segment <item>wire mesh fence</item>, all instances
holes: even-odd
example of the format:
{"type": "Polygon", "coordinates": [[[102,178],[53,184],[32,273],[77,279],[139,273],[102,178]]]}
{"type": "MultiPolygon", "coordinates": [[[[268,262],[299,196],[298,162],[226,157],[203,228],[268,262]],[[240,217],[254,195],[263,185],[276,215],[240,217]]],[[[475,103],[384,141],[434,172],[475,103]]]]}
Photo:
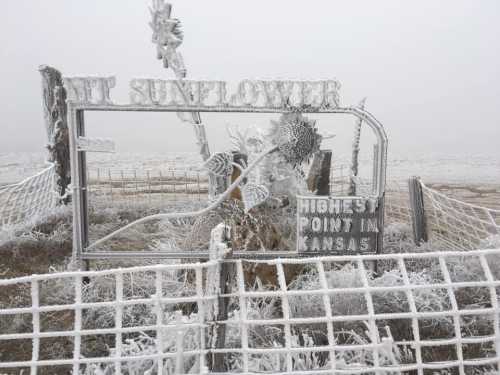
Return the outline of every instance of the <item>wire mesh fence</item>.
{"type": "MultiPolygon", "coordinates": [[[[208,177],[206,173],[198,171],[174,170],[118,170],[98,168],[88,170],[88,188],[90,205],[98,207],[112,204],[162,207],[175,201],[205,201],[208,195],[208,177]]],[[[450,250],[479,249],[490,236],[500,234],[500,211],[467,203],[449,197],[427,186],[422,183],[425,205],[425,215],[430,239],[436,248],[450,250]]],[[[46,215],[56,206],[57,198],[55,191],[55,168],[51,166],[41,172],[17,184],[0,187],[0,225],[6,225],[19,223],[31,218],[46,215]]],[[[386,185],[385,204],[385,223],[399,222],[412,226],[411,208],[407,182],[402,180],[388,180],[386,185]]],[[[332,195],[341,196],[349,195],[353,183],[356,195],[370,195],[372,187],[370,179],[351,176],[351,169],[346,165],[339,163],[332,166],[330,180],[330,190],[332,195]]]]}
{"type": "MultiPolygon", "coordinates": [[[[127,205],[144,204],[160,206],[175,200],[206,200],[208,191],[208,177],[204,172],[175,170],[164,171],[156,170],[122,170],[94,169],[89,171],[89,185],[90,203],[96,205],[114,203],[127,205]]],[[[474,205],[451,198],[422,184],[425,202],[425,213],[430,240],[439,249],[451,250],[478,249],[490,235],[500,234],[499,223],[500,211],[474,205]]],[[[385,223],[401,223],[412,226],[412,213],[407,180],[388,180],[386,184],[385,203],[385,223]]],[[[350,168],[342,163],[331,167],[330,190],[332,195],[345,196],[349,194],[354,183],[355,195],[369,196],[372,191],[371,179],[350,176],[350,168]]]]}
{"type": "Polygon", "coordinates": [[[432,242],[439,245],[440,248],[451,249],[471,250],[480,248],[489,237],[496,235],[500,235],[500,211],[467,203],[456,199],[451,198],[435,190],[428,187],[421,183],[425,202],[426,218],[429,232],[432,242]]]}
{"type": "Polygon", "coordinates": [[[182,170],[139,170],[135,169],[123,170],[97,168],[88,170],[88,190],[91,204],[114,203],[129,205],[140,204],[160,205],[173,200],[187,199],[204,200],[208,198],[208,176],[205,172],[182,170]]]}
{"type": "Polygon", "coordinates": [[[35,217],[42,217],[48,213],[56,206],[57,200],[55,173],[55,167],[52,165],[39,173],[20,182],[12,185],[0,186],[0,226],[17,224],[35,217]]]}
{"type": "Polygon", "coordinates": [[[203,369],[205,348],[201,344],[205,342],[204,331],[207,314],[205,310],[214,296],[206,291],[206,285],[203,281],[208,270],[213,269],[214,262],[203,263],[153,266],[90,272],[69,272],[38,276],[38,275],[9,280],[0,280],[0,290],[14,298],[0,308],[0,368],[32,373],[86,373],[91,374],[100,373],[98,368],[108,366],[112,374],[131,373],[144,374],[144,370],[130,371],[139,361],[143,369],[155,365],[158,374],[165,373],[174,366],[176,373],[185,373],[178,366],[180,356],[187,363],[192,356],[202,361],[197,364],[203,369]],[[190,312],[188,316],[178,312],[183,308],[190,312]],[[181,330],[183,341],[174,333],[181,330]]]}
{"type": "Polygon", "coordinates": [[[473,252],[444,252],[355,256],[336,256],[305,259],[280,259],[264,261],[230,260],[148,266],[100,271],[54,273],[0,281],[0,293],[11,297],[0,308],[0,372],[7,373],[142,374],[231,373],[254,374],[265,372],[285,374],[498,374],[500,359],[500,333],[498,295],[500,284],[500,250],[480,250],[473,252]],[[230,266],[234,276],[227,294],[220,294],[217,282],[221,264],[230,266]],[[225,319],[219,319],[218,308],[224,299],[228,310],[225,319]],[[379,262],[384,271],[376,275],[369,271],[372,262],[379,262]],[[223,366],[212,372],[215,355],[222,359],[223,366]],[[223,346],[215,337],[223,333],[223,346]]]}
{"type": "MultiPolygon", "coordinates": [[[[432,247],[440,252],[262,260],[223,260],[200,263],[171,264],[100,271],[55,273],[0,281],[0,373],[165,374],[203,373],[348,374],[496,374],[500,371],[500,330],[498,296],[500,289],[500,250],[478,250],[490,236],[500,234],[500,211],[458,201],[422,184],[426,219],[432,247]],[[218,284],[222,265],[232,269],[230,290],[221,294],[218,284]],[[222,303],[229,312],[223,318],[219,313],[222,303]],[[215,358],[222,359],[223,366],[214,368],[215,358]],[[379,273],[370,272],[376,262],[379,273]]],[[[157,205],[172,199],[205,199],[208,188],[207,176],[198,172],[176,171],[161,172],[94,169],[88,172],[89,194],[98,204],[121,203],[146,203],[157,205]]],[[[54,167],[16,184],[0,188],[0,216],[3,224],[15,223],[51,210],[56,205],[54,167]]],[[[412,223],[407,181],[388,181],[386,189],[386,222],[412,223]]],[[[356,195],[370,195],[372,182],[359,178],[352,179],[346,166],[333,167],[330,185],[332,194],[345,195],[355,182],[356,195]]]]}

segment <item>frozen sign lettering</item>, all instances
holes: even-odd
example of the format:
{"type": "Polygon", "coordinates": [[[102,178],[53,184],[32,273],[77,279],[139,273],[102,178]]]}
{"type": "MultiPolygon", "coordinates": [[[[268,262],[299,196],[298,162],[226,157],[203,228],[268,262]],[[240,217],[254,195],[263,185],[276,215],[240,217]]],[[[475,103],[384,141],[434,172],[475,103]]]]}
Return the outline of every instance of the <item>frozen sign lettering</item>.
{"type": "Polygon", "coordinates": [[[64,77],[64,86],[66,87],[68,94],[68,99],[72,101],[88,104],[105,105],[112,104],[110,96],[110,90],[115,87],[116,83],[115,77],[64,77]]]}
{"type": "Polygon", "coordinates": [[[154,79],[133,79],[130,83],[130,99],[132,104],[137,105],[178,106],[211,107],[273,108],[283,108],[287,106],[305,108],[334,108],[339,106],[339,98],[338,91],[341,85],[336,81],[332,80],[316,81],[283,81],[243,80],[235,85],[231,85],[223,81],[162,80],[154,79]]]}
{"type": "Polygon", "coordinates": [[[297,247],[299,252],[355,254],[360,253],[376,253],[379,231],[379,212],[377,200],[370,198],[344,198],[301,196],[297,198],[297,247]]]}

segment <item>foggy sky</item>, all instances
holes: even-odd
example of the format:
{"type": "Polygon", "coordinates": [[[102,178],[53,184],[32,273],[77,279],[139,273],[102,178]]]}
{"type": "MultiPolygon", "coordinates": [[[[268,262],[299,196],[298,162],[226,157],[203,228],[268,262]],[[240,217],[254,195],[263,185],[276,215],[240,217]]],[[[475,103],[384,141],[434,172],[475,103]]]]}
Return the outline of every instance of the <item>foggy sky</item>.
{"type": "MultiPolygon", "coordinates": [[[[385,127],[389,137],[389,153],[405,154],[431,152],[499,155],[500,123],[500,2],[496,0],[356,1],[215,0],[211,1],[172,0],[174,17],[180,18],[186,36],[180,48],[188,69],[188,78],[236,81],[247,78],[318,79],[336,78],[341,82],[341,104],[353,105],[366,96],[368,109],[385,127]]],[[[52,0],[48,1],[22,0],[2,0],[0,14],[0,74],[2,86],[0,93],[0,152],[41,151],[46,141],[42,113],[39,65],[48,64],[60,69],[65,76],[84,75],[117,75],[118,84],[111,95],[115,102],[128,102],[128,81],[135,77],[173,78],[172,72],[165,70],[156,58],[149,25],[148,0],[52,0]]],[[[149,151],[171,151],[194,150],[191,127],[166,114],[128,116],[120,114],[113,117],[91,117],[88,121],[94,135],[116,138],[122,150],[149,151]]],[[[208,136],[213,149],[223,148],[225,118],[208,117],[208,136]]],[[[240,118],[232,116],[230,122],[239,124],[240,118]]]]}

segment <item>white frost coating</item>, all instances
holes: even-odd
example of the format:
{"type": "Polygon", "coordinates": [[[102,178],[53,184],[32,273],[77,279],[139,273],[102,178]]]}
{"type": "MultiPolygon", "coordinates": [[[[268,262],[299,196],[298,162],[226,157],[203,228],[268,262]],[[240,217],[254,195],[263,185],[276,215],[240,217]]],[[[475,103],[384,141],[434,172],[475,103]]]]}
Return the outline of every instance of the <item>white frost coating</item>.
{"type": "Polygon", "coordinates": [[[272,152],[276,151],[278,147],[272,147],[264,152],[250,165],[240,175],[228,188],[224,193],[220,194],[216,200],[208,206],[198,211],[175,213],[158,214],[147,216],[132,222],[123,227],[100,239],[88,246],[87,249],[91,249],[104,242],[112,238],[133,226],[153,220],[160,219],[170,219],[200,216],[207,213],[218,206],[220,204],[230,195],[232,191],[238,187],[239,185],[246,177],[257,165],[262,159],[272,152]]]}
{"type": "MultiPolygon", "coordinates": [[[[34,363],[39,360],[40,343],[40,339],[38,336],[40,332],[40,314],[38,310],[39,306],[39,282],[35,280],[31,282],[31,304],[33,309],[32,318],[33,332],[34,336],[32,340],[32,362],[34,363]]],[[[31,374],[36,374],[36,365],[32,363],[31,370],[31,374]]]]}
{"type": "MultiPolygon", "coordinates": [[[[153,31],[152,40],[155,43],[157,51],[157,58],[161,59],[165,68],[171,68],[177,79],[172,84],[173,88],[172,95],[174,102],[178,96],[183,104],[188,104],[193,95],[193,91],[189,84],[185,83],[184,79],[187,75],[187,71],[182,54],[178,51],[178,47],[182,44],[183,36],[180,20],[171,18],[172,5],[162,0],[153,0],[150,8],[151,20],[150,25],[153,31]]],[[[167,91],[161,80],[145,80],[135,79],[130,82],[130,97],[132,104],[136,100],[151,99],[151,103],[160,104],[167,96],[167,91]],[[159,84],[159,94],[150,89],[149,84],[155,86],[155,81],[159,84]],[[145,87],[145,82],[149,89],[145,92],[140,90],[145,87]]],[[[209,147],[204,126],[202,122],[200,114],[195,112],[189,113],[177,112],[177,116],[183,121],[192,123],[202,159],[207,160],[210,155],[209,147]]],[[[205,90],[198,90],[200,97],[205,96],[205,90]]]]}
{"type": "Polygon", "coordinates": [[[67,93],[67,100],[80,103],[91,104],[108,105],[113,103],[110,97],[110,90],[116,86],[116,79],[113,75],[109,77],[64,77],[63,80],[67,93]]]}
{"type": "Polygon", "coordinates": [[[229,152],[219,152],[214,154],[202,165],[207,169],[209,173],[212,173],[217,176],[224,177],[229,177],[233,172],[233,166],[232,162],[233,158],[229,152]]]}
{"type": "MultiPolygon", "coordinates": [[[[356,177],[358,176],[359,165],[359,161],[360,143],[361,135],[362,119],[357,117],[356,122],[352,146],[351,172],[351,176],[356,177]]],[[[354,181],[351,181],[350,190],[351,195],[356,195],[355,188],[356,186],[354,181]]],[[[365,107],[366,98],[363,98],[358,106],[363,111],[365,107]]]]}
{"type": "Polygon", "coordinates": [[[56,207],[59,196],[57,193],[55,165],[51,164],[50,166],[39,173],[16,184],[4,186],[0,186],[0,227],[18,224],[26,221],[34,217],[42,218],[50,213],[56,207]]]}
{"type": "Polygon", "coordinates": [[[182,105],[208,107],[223,107],[228,106],[244,108],[301,108],[305,109],[334,108],[338,107],[340,103],[338,90],[340,85],[336,80],[314,81],[280,80],[261,80],[255,81],[246,79],[234,84],[223,81],[209,81],[185,80],[177,76],[178,80],[166,80],[134,78],[130,83],[130,94],[131,104],[138,105],[182,105]]]}
{"type": "MultiPolygon", "coordinates": [[[[495,248],[495,236],[500,236],[500,210],[467,203],[447,196],[442,193],[427,186],[420,180],[424,197],[425,213],[430,243],[433,248],[447,250],[474,250],[480,248],[495,248]]],[[[386,186],[385,213],[386,221],[391,225],[387,227],[386,236],[390,233],[393,224],[398,226],[405,224],[411,227],[411,209],[409,205],[408,181],[400,180],[388,180],[386,186]]],[[[356,185],[356,196],[364,196],[370,193],[371,187],[371,181],[357,177],[352,179],[356,185]]],[[[349,186],[349,179],[345,176],[341,183],[337,176],[332,174],[332,179],[345,186],[349,186]]]]}
{"type": "Polygon", "coordinates": [[[430,242],[445,249],[455,249],[472,250],[482,247],[487,239],[494,235],[500,235],[500,210],[495,210],[480,206],[466,203],[449,197],[439,192],[428,187],[420,181],[422,186],[428,230],[430,234],[430,242]]]}
{"type": "Polygon", "coordinates": [[[219,223],[211,232],[210,245],[209,244],[210,259],[214,261],[219,261],[225,258],[231,250],[227,245],[228,240],[230,237],[231,228],[223,223],[219,223]]]}
{"type": "Polygon", "coordinates": [[[247,182],[241,189],[241,194],[245,209],[245,212],[247,212],[254,207],[266,201],[270,194],[268,189],[263,185],[258,185],[251,182],[247,182]]]}
{"type": "MultiPolygon", "coordinates": [[[[204,278],[204,272],[210,273],[223,262],[168,264],[98,271],[80,271],[28,276],[12,279],[0,280],[0,294],[24,285],[31,285],[31,302],[24,307],[12,308],[0,307],[0,316],[5,317],[27,314],[33,315],[33,328],[22,326],[10,327],[10,333],[0,332],[0,341],[4,347],[15,340],[29,340],[33,343],[30,358],[13,362],[0,357],[0,369],[31,368],[31,373],[36,374],[42,370],[57,372],[58,366],[70,365],[76,374],[86,365],[108,365],[118,370],[128,362],[148,360],[161,365],[168,359],[179,371],[188,357],[195,357],[202,372],[206,371],[206,357],[216,352],[241,357],[241,367],[236,372],[249,375],[259,373],[257,358],[280,356],[285,359],[286,373],[291,375],[332,374],[398,373],[412,371],[418,374],[441,370],[465,374],[487,364],[495,374],[494,366],[500,364],[500,347],[499,308],[496,291],[500,286],[497,269],[493,268],[500,254],[500,249],[469,252],[438,252],[284,259],[265,261],[278,274],[279,288],[248,290],[245,283],[245,274],[242,260],[225,260],[236,265],[235,289],[229,295],[239,306],[239,312],[226,321],[213,321],[214,315],[206,311],[220,295],[204,278]],[[162,340],[158,340],[155,352],[141,353],[128,353],[120,349],[118,341],[109,356],[93,358],[82,356],[84,343],[99,335],[111,335],[115,340],[124,340],[126,336],[152,330],[158,338],[163,334],[175,334],[178,339],[175,347],[162,347],[162,340]],[[241,333],[230,346],[214,349],[205,346],[207,329],[210,325],[226,323],[238,327],[241,333]],[[170,297],[162,277],[177,271],[194,271],[195,292],[184,296],[170,297]],[[143,275],[152,272],[151,287],[156,287],[155,293],[142,298],[132,297],[123,298],[122,283],[124,275],[143,275]],[[82,296],[83,289],[94,288],[93,284],[83,285],[83,277],[116,279],[116,294],[105,301],[89,301],[82,296]],[[39,299],[38,286],[59,279],[74,286],[75,294],[74,300],[63,300],[59,304],[39,299]],[[296,289],[287,284],[284,275],[285,267],[298,264],[315,268],[317,283],[307,289],[296,289]],[[386,285],[376,285],[363,264],[370,260],[385,260],[395,265],[395,275],[400,275],[402,281],[386,285]],[[68,338],[74,341],[74,352],[72,358],[63,357],[63,353],[56,353],[49,359],[40,359],[37,354],[39,349],[37,342],[47,338],[68,338]],[[120,315],[123,309],[144,306],[156,306],[157,322],[153,325],[141,326],[136,323],[123,327],[120,323],[120,315]],[[380,312],[373,308],[373,298],[381,293],[402,294],[408,296],[409,310],[404,312],[380,312]],[[447,289],[451,303],[435,310],[423,310],[415,305],[415,298],[421,291],[434,289],[447,289]],[[113,327],[90,329],[84,327],[82,321],[83,311],[103,308],[114,310],[117,324],[113,327]],[[427,339],[420,337],[418,323],[438,318],[455,322],[450,337],[427,339]],[[405,265],[421,260],[426,264],[437,264],[445,278],[427,283],[410,277],[405,265]],[[491,302],[491,307],[476,308],[456,303],[457,292],[465,287],[482,289],[491,302]],[[310,341],[308,345],[296,345],[296,335],[292,329],[304,324],[327,328],[328,342],[310,341]],[[331,299],[340,295],[359,295],[367,306],[366,313],[342,315],[331,299]],[[266,299],[281,301],[283,314],[269,319],[249,314],[250,301],[266,299]],[[455,281],[447,270],[449,264],[456,264],[459,257],[462,265],[475,264],[486,277],[476,281],[455,281]],[[356,285],[335,285],[331,278],[333,268],[345,262],[357,265],[356,270],[361,282],[356,285]],[[64,311],[69,321],[66,330],[40,332],[38,314],[64,311]],[[376,326],[373,322],[396,321],[402,319],[411,320],[410,333],[406,340],[395,340],[390,333],[376,326]],[[369,326],[368,339],[347,343],[336,342],[335,338],[345,333],[342,323],[363,325],[367,321],[369,326]],[[471,336],[460,332],[456,322],[474,318],[491,319],[493,324],[481,335],[471,336]],[[189,306],[197,305],[196,320],[186,318],[178,313],[174,321],[164,321],[165,307],[174,304],[189,306]],[[324,307],[316,316],[298,317],[294,314],[297,303],[296,297],[308,298],[324,307]],[[264,347],[254,345],[255,332],[271,332],[281,326],[283,343],[264,347]],[[422,347],[427,351],[439,351],[448,346],[457,347],[458,356],[439,362],[423,358],[419,353],[422,347]],[[332,359],[317,367],[298,366],[301,358],[318,356],[322,353],[333,353],[332,359]],[[184,346],[181,333],[194,328],[199,334],[199,345],[189,348],[184,346]],[[361,364],[345,361],[347,352],[365,352],[370,360],[361,364]],[[465,347],[475,345],[488,349],[477,353],[472,360],[465,357],[465,347]],[[392,354],[395,350],[409,347],[415,349],[415,355],[399,358],[392,354]]],[[[284,369],[277,363],[270,373],[283,374],[284,369]]],[[[222,239],[222,225],[215,234],[222,239]]],[[[167,373],[167,368],[160,367],[159,372],[167,373]]],[[[257,266],[264,261],[251,261],[257,266]]]]}
{"type": "MultiPolygon", "coordinates": [[[[232,250],[227,246],[228,239],[230,236],[230,227],[220,222],[211,232],[209,251],[211,261],[217,262],[216,266],[207,270],[207,289],[206,293],[218,297],[206,306],[207,321],[216,321],[219,313],[219,297],[221,294],[220,283],[222,262],[232,250]]],[[[217,341],[217,330],[214,325],[210,331],[209,343],[213,347],[217,341]]]]}
{"type": "MultiPolygon", "coordinates": [[[[123,274],[119,272],[116,276],[116,282],[115,286],[116,300],[117,304],[115,308],[115,328],[120,329],[122,328],[123,320],[123,274]]],[[[121,374],[121,363],[120,359],[122,356],[122,333],[118,332],[116,335],[115,346],[115,355],[116,359],[115,364],[115,371],[117,374],[121,374]]]]}
{"type": "Polygon", "coordinates": [[[98,138],[78,137],[77,140],[76,145],[79,151],[97,152],[114,153],[115,151],[115,144],[113,140],[104,138],[98,138]]]}

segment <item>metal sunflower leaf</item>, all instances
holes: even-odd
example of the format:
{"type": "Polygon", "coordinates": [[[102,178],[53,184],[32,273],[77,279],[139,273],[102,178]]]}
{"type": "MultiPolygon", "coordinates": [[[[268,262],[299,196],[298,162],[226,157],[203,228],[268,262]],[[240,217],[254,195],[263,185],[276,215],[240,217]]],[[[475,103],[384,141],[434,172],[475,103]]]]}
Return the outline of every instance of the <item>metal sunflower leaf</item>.
{"type": "Polygon", "coordinates": [[[245,212],[247,212],[254,207],[264,202],[269,196],[269,191],[266,187],[262,185],[258,185],[250,182],[246,183],[241,189],[241,194],[245,209],[245,212]]]}
{"type": "Polygon", "coordinates": [[[232,159],[233,159],[231,154],[226,152],[221,152],[219,153],[215,153],[205,162],[204,167],[210,172],[218,176],[226,177],[231,175],[233,171],[232,159]]]}

